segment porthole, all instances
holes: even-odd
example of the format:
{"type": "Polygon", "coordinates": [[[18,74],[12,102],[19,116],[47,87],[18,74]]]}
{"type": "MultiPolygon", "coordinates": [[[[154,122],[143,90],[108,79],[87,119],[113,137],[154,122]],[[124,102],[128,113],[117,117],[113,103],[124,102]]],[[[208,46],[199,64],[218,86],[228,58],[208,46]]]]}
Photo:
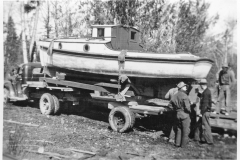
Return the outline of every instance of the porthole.
{"type": "Polygon", "coordinates": [[[90,46],[87,44],[86,43],[83,47],[83,49],[86,53],[87,52],[90,50],[90,46]]]}
{"type": "Polygon", "coordinates": [[[62,43],[59,43],[58,45],[58,49],[62,49],[62,43]]]}

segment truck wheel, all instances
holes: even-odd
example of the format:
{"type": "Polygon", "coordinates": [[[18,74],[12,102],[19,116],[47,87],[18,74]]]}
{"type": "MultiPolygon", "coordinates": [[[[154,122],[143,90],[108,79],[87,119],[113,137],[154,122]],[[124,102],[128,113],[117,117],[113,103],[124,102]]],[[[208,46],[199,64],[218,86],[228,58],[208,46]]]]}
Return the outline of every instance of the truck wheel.
{"type": "Polygon", "coordinates": [[[135,122],[135,116],[134,114],[129,108],[125,107],[114,107],[116,108],[112,109],[109,115],[109,123],[111,127],[114,131],[121,132],[121,133],[126,131],[132,128],[135,122]]]}
{"type": "Polygon", "coordinates": [[[4,104],[7,104],[9,100],[8,95],[9,97],[9,93],[8,89],[4,88],[4,104]]]}
{"type": "Polygon", "coordinates": [[[40,102],[40,109],[42,114],[46,115],[50,115],[54,113],[54,101],[52,95],[48,93],[44,93],[41,97],[39,104],[40,102]]]}
{"type": "Polygon", "coordinates": [[[59,99],[54,95],[52,95],[54,103],[54,112],[52,113],[57,114],[58,114],[60,110],[60,106],[59,99]]]}

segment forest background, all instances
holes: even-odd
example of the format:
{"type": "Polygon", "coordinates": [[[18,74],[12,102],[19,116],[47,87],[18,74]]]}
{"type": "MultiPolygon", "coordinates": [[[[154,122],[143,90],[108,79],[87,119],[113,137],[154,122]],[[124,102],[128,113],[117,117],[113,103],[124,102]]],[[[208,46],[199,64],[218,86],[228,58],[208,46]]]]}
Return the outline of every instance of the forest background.
{"type": "Polygon", "coordinates": [[[7,21],[3,21],[3,35],[4,57],[4,74],[10,70],[11,68],[24,62],[35,61],[39,60],[36,52],[38,40],[45,37],[51,38],[62,37],[87,37],[91,36],[91,25],[96,24],[120,24],[128,26],[134,26],[142,32],[140,39],[146,51],[160,53],[177,54],[183,52],[188,52],[197,56],[210,58],[215,62],[207,78],[210,83],[210,86],[214,86],[216,79],[216,73],[220,70],[223,63],[226,62],[231,66],[237,77],[237,44],[233,39],[237,24],[237,19],[229,18],[225,23],[225,29],[219,33],[215,34],[209,34],[208,30],[213,27],[218,21],[220,17],[218,14],[209,16],[208,11],[211,4],[203,0],[182,0],[171,2],[164,0],[80,0],[82,1],[72,0],[50,1],[51,0],[39,1],[4,1],[2,6],[8,6],[4,11],[5,17],[7,14],[7,21]],[[13,15],[19,15],[20,21],[15,22],[13,15]]]}

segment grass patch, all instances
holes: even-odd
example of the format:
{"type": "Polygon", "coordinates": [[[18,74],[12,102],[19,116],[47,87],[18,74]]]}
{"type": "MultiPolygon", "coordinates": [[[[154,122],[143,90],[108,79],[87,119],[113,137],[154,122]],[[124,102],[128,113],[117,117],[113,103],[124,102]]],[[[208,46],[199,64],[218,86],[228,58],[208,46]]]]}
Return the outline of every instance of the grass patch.
{"type": "Polygon", "coordinates": [[[9,134],[7,146],[7,152],[12,155],[18,157],[23,157],[25,155],[25,151],[26,147],[24,146],[26,138],[26,132],[22,126],[16,125],[15,129],[9,132],[9,134]]]}

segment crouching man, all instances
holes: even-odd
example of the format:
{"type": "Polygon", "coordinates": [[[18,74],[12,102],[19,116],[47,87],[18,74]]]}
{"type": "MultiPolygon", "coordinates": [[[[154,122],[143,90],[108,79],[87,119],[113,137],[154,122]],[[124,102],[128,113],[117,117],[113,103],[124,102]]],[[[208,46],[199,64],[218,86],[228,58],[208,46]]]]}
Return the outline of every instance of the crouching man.
{"type": "Polygon", "coordinates": [[[130,86],[132,90],[133,89],[138,96],[140,93],[132,83],[128,77],[127,75],[123,74],[119,76],[119,81],[120,87],[121,85],[120,92],[116,95],[115,96],[116,100],[119,101],[123,101],[127,100],[125,98],[125,96],[129,97],[132,95],[126,95],[127,92],[130,88],[130,86]]]}

